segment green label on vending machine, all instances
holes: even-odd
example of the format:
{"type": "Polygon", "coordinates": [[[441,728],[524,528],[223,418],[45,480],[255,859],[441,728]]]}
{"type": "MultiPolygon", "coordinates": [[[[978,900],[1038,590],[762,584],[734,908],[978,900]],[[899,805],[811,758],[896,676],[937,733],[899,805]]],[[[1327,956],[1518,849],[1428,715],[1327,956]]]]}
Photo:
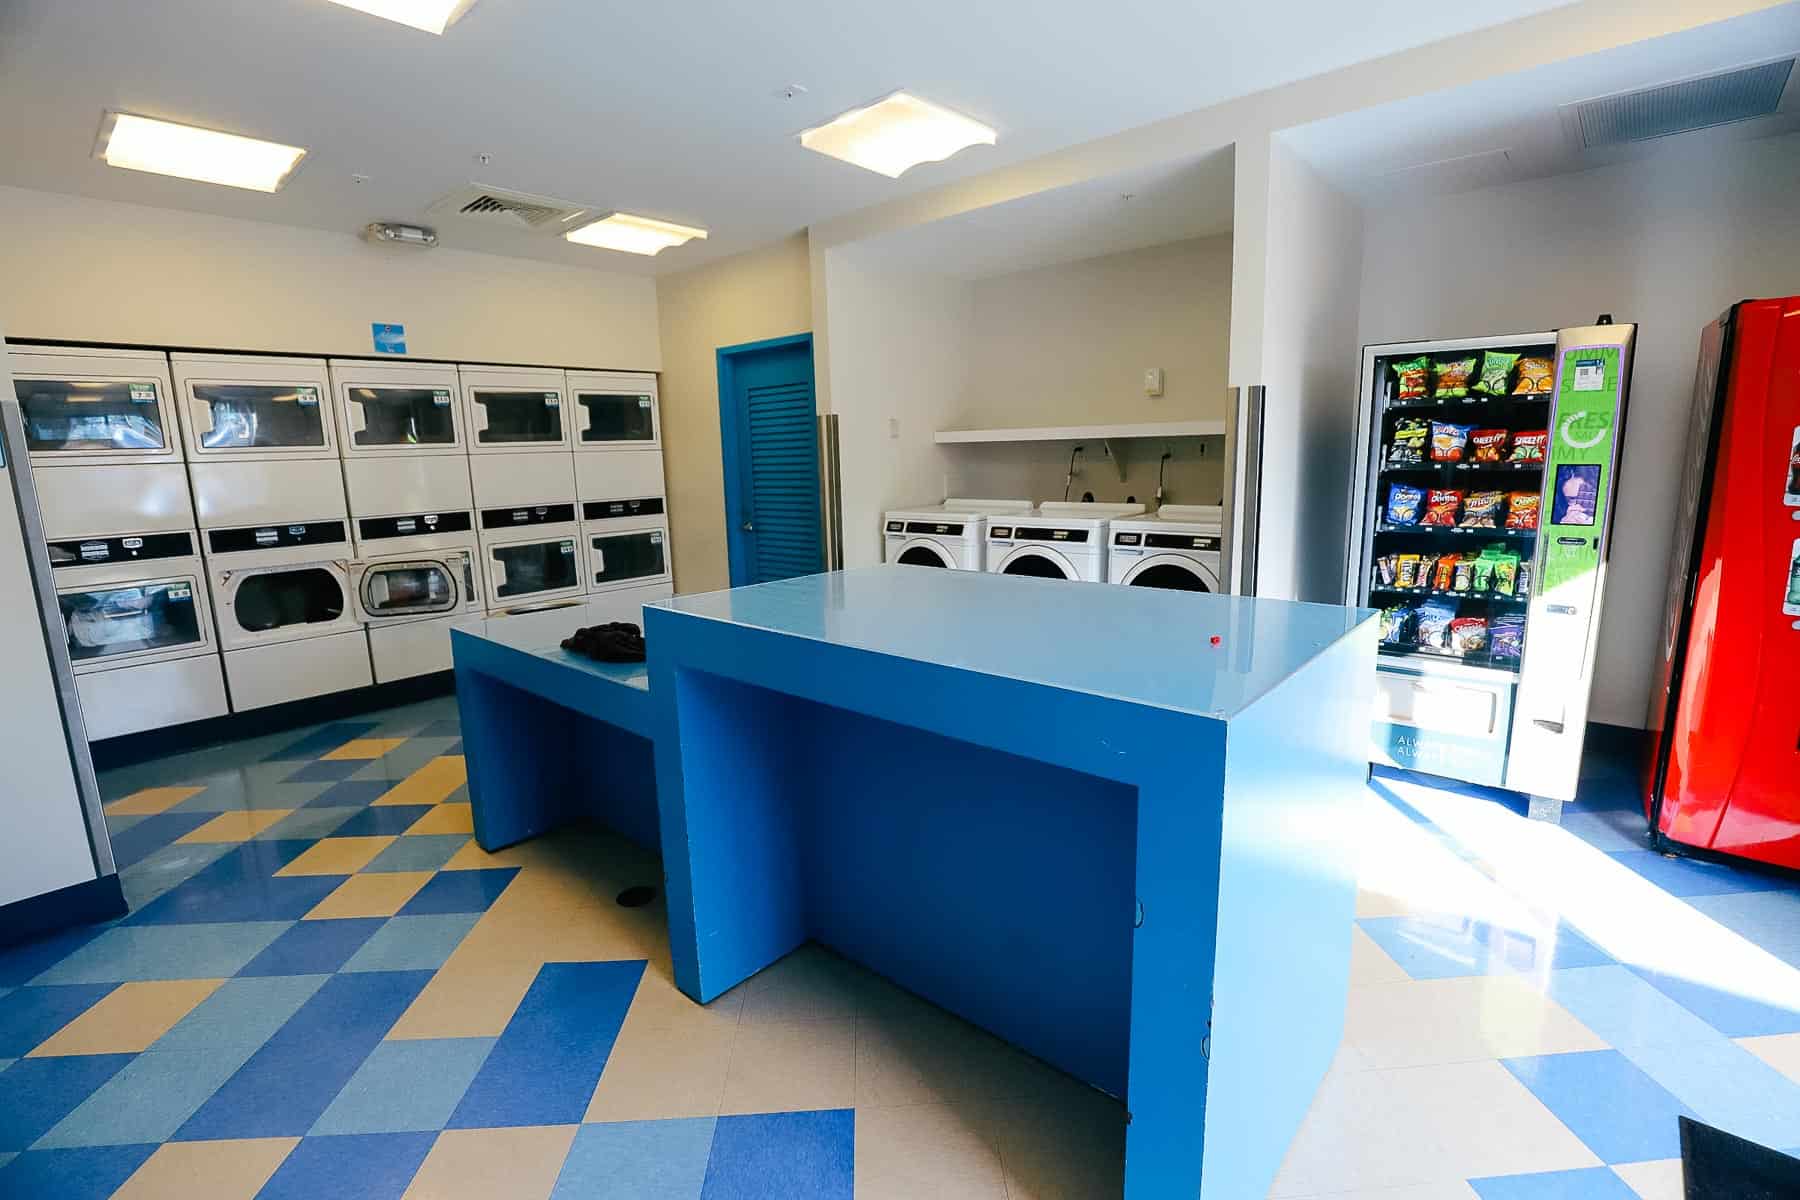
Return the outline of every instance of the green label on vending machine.
{"type": "Polygon", "coordinates": [[[1542,594],[1597,570],[1613,467],[1614,439],[1620,392],[1620,347],[1614,346],[1572,348],[1563,353],[1550,441],[1540,536],[1544,543],[1543,566],[1538,588],[1542,594]]]}

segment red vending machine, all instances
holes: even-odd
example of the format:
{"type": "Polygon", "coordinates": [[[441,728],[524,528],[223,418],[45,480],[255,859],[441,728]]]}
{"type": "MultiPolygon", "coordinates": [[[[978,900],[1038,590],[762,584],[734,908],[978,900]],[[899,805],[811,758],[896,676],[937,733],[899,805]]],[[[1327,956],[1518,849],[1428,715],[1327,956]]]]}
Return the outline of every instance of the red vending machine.
{"type": "Polygon", "coordinates": [[[1703,332],[1660,658],[1647,718],[1654,738],[1645,787],[1647,815],[1658,840],[1800,869],[1800,297],[1740,302],[1703,332]]]}

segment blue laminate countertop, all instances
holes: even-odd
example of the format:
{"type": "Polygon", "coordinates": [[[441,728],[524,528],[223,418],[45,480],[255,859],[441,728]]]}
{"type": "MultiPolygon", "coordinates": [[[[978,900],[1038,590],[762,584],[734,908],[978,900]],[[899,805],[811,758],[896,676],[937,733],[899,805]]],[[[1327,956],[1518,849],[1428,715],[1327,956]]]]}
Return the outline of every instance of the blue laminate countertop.
{"type": "Polygon", "coordinates": [[[649,687],[648,669],[644,663],[615,664],[598,662],[562,649],[558,641],[532,629],[528,623],[520,623],[523,627],[512,627],[506,617],[488,620],[480,633],[474,635],[496,644],[579,670],[617,684],[646,691],[649,687]]]}
{"type": "Polygon", "coordinates": [[[653,607],[883,654],[1208,716],[1229,718],[1373,615],[1373,610],[889,564],[657,601],[653,607]]]}

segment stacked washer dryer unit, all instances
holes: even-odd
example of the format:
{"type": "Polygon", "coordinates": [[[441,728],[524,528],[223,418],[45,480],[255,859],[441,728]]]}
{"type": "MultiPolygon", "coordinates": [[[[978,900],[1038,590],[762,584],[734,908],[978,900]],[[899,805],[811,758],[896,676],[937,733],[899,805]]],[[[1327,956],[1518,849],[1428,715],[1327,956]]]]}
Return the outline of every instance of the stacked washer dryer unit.
{"type": "Polygon", "coordinates": [[[1141,515],[1145,510],[1142,504],[1119,504],[1046,502],[1033,512],[1008,521],[992,520],[989,525],[986,570],[997,573],[1094,582],[1106,582],[1108,530],[1112,520],[1141,515]]]}
{"type": "Polygon", "coordinates": [[[368,644],[352,598],[349,563],[353,556],[326,362],[318,359],[176,353],[170,360],[232,710],[241,711],[372,684],[368,644]]]}
{"type": "Polygon", "coordinates": [[[671,550],[667,518],[656,376],[646,374],[605,372],[568,372],[567,379],[575,416],[574,454],[588,625],[624,620],[642,626],[642,605],[672,595],[671,550]]]}
{"type": "Polygon", "coordinates": [[[1164,505],[1151,515],[1115,520],[1110,527],[1107,581],[1124,585],[1201,592],[1221,592],[1222,507],[1164,505]]]}
{"type": "Polygon", "coordinates": [[[480,627],[486,608],[479,579],[474,503],[466,441],[468,422],[460,377],[455,365],[331,360],[329,369],[355,553],[349,581],[358,619],[366,624],[375,681],[384,683],[451,669],[451,626],[480,627]]]}
{"type": "Polygon", "coordinates": [[[161,352],[74,348],[13,349],[12,365],[68,647],[87,733],[96,740],[223,714],[227,704],[167,359],[161,352]]]}
{"type": "Polygon", "coordinates": [[[561,370],[465,367],[458,369],[470,417],[469,465],[475,508],[485,606],[490,617],[506,620],[506,630],[557,642],[584,623],[584,584],[566,377],[561,370]]]}
{"type": "Polygon", "coordinates": [[[950,498],[941,505],[890,511],[884,515],[884,561],[889,563],[977,571],[985,569],[987,530],[992,519],[1027,517],[1034,508],[1029,501],[950,498]]]}

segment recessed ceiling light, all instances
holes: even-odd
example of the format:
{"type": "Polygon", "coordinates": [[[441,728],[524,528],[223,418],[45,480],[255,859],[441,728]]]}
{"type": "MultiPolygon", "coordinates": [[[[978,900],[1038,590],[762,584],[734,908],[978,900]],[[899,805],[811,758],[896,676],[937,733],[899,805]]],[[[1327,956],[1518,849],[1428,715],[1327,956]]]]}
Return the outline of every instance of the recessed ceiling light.
{"type": "Polygon", "coordinates": [[[963,115],[900,91],[870,106],[846,112],[825,125],[803,131],[798,137],[804,147],[894,178],[919,163],[941,161],[972,145],[996,143],[996,130],[963,115]]]}
{"type": "Polygon", "coordinates": [[[279,190],[307,151],[301,148],[124,113],[107,112],[94,152],[110,166],[271,193],[279,190]]]}
{"type": "Polygon", "coordinates": [[[667,248],[681,245],[692,239],[706,239],[707,231],[701,229],[620,212],[616,212],[564,234],[565,240],[586,245],[644,255],[654,255],[667,248]]]}
{"type": "Polygon", "coordinates": [[[329,0],[335,3],[381,18],[439,35],[473,6],[476,0],[329,0]]]}

